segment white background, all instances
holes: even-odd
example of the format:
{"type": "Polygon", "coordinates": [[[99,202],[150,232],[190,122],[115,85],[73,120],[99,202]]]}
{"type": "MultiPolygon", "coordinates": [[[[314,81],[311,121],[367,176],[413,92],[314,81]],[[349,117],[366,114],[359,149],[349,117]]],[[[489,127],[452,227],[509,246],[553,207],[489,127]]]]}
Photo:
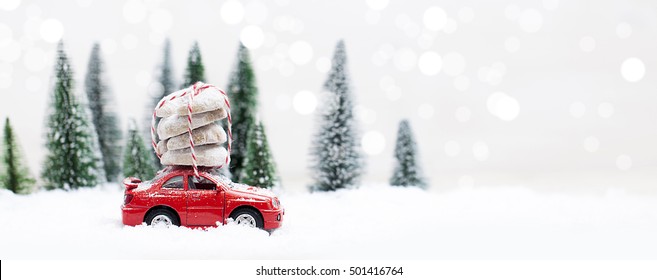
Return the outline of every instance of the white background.
{"type": "Polygon", "coordinates": [[[284,185],[300,189],[309,181],[308,150],[314,128],[313,108],[326,75],[327,64],[337,40],[345,39],[362,135],[368,157],[367,182],[385,182],[390,177],[395,133],[399,119],[409,117],[416,134],[425,171],[435,191],[462,186],[520,185],[545,190],[605,192],[609,186],[639,193],[654,192],[657,160],[657,104],[655,71],[657,43],[657,3],[653,1],[410,1],[304,1],[294,0],[260,1],[37,1],[5,0],[0,6],[0,115],[12,118],[33,174],[38,174],[45,152],[43,146],[44,109],[48,103],[56,42],[62,38],[75,70],[80,93],[92,42],[101,42],[110,87],[115,95],[124,125],[129,116],[142,120],[157,66],[161,62],[163,38],[172,38],[175,77],[180,83],[188,50],[194,40],[199,40],[208,81],[222,87],[226,85],[240,39],[250,48],[260,91],[260,111],[284,185]]]}

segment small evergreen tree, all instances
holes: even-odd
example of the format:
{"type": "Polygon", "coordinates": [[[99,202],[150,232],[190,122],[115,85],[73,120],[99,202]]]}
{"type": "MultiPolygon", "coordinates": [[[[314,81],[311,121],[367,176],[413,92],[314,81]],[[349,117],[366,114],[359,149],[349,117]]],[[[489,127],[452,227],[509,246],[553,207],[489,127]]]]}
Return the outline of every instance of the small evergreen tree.
{"type": "Polygon", "coordinates": [[[314,183],[310,186],[310,190],[331,191],[343,188],[356,186],[359,182],[363,168],[363,161],[354,120],[351,87],[346,67],[347,60],[345,46],[343,41],[339,41],[335,50],[329,75],[323,87],[326,93],[323,108],[319,108],[319,123],[318,132],[315,134],[311,149],[312,164],[314,183]]]}
{"type": "Polygon", "coordinates": [[[186,87],[190,86],[199,81],[206,82],[204,72],[204,68],[201,54],[198,42],[195,42],[189,52],[187,63],[187,67],[185,71],[184,80],[182,87],[186,87]]]}
{"type": "Polygon", "coordinates": [[[50,107],[52,111],[47,118],[46,147],[48,152],[44,165],[42,176],[47,189],[61,188],[66,189],[74,189],[87,186],[94,186],[99,180],[97,162],[97,158],[94,153],[93,132],[85,110],[77,100],[73,92],[74,87],[73,72],[69,64],[68,58],[63,49],[63,44],[61,41],[58,46],[55,70],[55,83],[50,107]]]}
{"type": "MultiPolygon", "coordinates": [[[[151,138],[151,123],[153,111],[161,99],[177,90],[176,83],[173,77],[173,69],[171,55],[171,44],[169,38],[165,42],[163,53],[163,58],[161,66],[159,67],[158,82],[161,86],[161,91],[159,91],[153,95],[146,109],[146,115],[144,125],[144,139],[148,139],[147,143],[149,143],[151,138]]],[[[161,164],[159,159],[153,151],[151,155],[153,166],[157,169],[161,168],[161,164]]],[[[156,128],[159,121],[156,119],[156,128]]]]}
{"type": "Polygon", "coordinates": [[[103,79],[104,64],[100,56],[100,46],[96,42],[93,47],[89,61],[85,82],[85,87],[88,104],[91,114],[93,124],[96,133],[104,170],[106,182],[115,182],[120,172],[121,150],[120,142],[122,137],[121,132],[118,127],[118,119],[115,112],[115,101],[111,93],[108,89],[103,79]]]}
{"type": "Polygon", "coordinates": [[[233,175],[233,180],[238,181],[242,180],[241,175],[245,165],[244,161],[247,153],[247,147],[249,127],[250,123],[255,123],[255,117],[257,110],[257,104],[258,90],[256,84],[255,75],[251,63],[248,49],[240,43],[237,56],[237,62],[233,72],[232,72],[228,86],[228,93],[231,103],[232,126],[233,138],[231,156],[230,171],[233,175]]]}
{"type": "Polygon", "coordinates": [[[4,128],[2,152],[2,161],[0,165],[3,168],[0,171],[0,187],[8,189],[14,193],[19,194],[26,194],[32,191],[35,181],[30,175],[28,169],[23,163],[19,145],[10,123],[9,118],[6,118],[4,128]]]}
{"type": "Polygon", "coordinates": [[[426,182],[422,175],[421,169],[419,165],[417,153],[417,147],[409,122],[406,120],[402,120],[399,124],[397,135],[395,150],[395,155],[396,163],[393,175],[390,180],[390,184],[394,186],[414,186],[422,188],[426,188],[426,182]]]}
{"type": "Polygon", "coordinates": [[[257,123],[259,124],[252,124],[251,129],[249,129],[246,156],[244,162],[244,168],[240,177],[242,182],[246,184],[263,188],[271,188],[278,185],[278,177],[276,173],[275,163],[274,163],[262,122],[257,123]]]}
{"type": "Polygon", "coordinates": [[[146,147],[142,138],[138,131],[136,123],[133,119],[129,125],[126,144],[124,153],[123,174],[126,177],[136,177],[144,180],[148,180],[154,176],[155,172],[151,159],[151,151],[146,147]]]}

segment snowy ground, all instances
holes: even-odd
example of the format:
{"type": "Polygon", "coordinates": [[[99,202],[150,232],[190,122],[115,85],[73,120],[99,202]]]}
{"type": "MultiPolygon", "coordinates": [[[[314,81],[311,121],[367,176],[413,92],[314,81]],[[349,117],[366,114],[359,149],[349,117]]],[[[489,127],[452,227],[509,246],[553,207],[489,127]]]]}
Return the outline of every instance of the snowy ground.
{"type": "Polygon", "coordinates": [[[5,191],[0,192],[0,259],[26,258],[33,259],[69,258],[80,259],[148,258],[163,259],[181,258],[282,259],[312,258],[325,259],[375,259],[518,258],[522,259],[541,258],[657,258],[657,198],[632,196],[612,192],[606,196],[592,196],[537,193],[519,188],[498,188],[458,190],[443,193],[378,186],[327,193],[305,193],[283,194],[281,198],[287,213],[284,227],[270,235],[265,232],[233,225],[205,230],[195,230],[184,228],[157,229],[146,227],[125,227],[121,224],[119,207],[123,193],[114,185],[101,188],[81,190],[67,193],[62,191],[41,192],[27,196],[17,196],[5,191]]]}

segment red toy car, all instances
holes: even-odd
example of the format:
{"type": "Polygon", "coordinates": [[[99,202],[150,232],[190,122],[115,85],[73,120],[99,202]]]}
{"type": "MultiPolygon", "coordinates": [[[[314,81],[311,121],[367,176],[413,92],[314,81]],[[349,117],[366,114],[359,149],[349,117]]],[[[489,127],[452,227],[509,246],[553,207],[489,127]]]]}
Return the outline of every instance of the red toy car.
{"type": "Polygon", "coordinates": [[[124,203],[122,207],[122,219],[124,225],[135,226],[143,223],[156,226],[181,226],[200,227],[215,226],[226,223],[229,217],[239,224],[244,224],[266,230],[272,230],[278,228],[282,225],[284,210],[281,206],[279,200],[271,191],[255,187],[234,183],[222,175],[217,175],[216,169],[204,168],[199,169],[200,178],[195,177],[192,167],[168,167],[158,173],[153,180],[145,182],[133,177],[127,178],[123,181],[125,188],[124,203]]]}

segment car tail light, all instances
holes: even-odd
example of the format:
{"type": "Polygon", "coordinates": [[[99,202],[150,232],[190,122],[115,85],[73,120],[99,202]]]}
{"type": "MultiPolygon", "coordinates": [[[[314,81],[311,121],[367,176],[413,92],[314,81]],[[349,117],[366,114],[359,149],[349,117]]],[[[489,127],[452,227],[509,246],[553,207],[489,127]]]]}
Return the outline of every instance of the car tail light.
{"type": "Polygon", "coordinates": [[[130,194],[126,194],[124,197],[124,205],[126,205],[130,203],[134,196],[135,195],[130,194]]]}

